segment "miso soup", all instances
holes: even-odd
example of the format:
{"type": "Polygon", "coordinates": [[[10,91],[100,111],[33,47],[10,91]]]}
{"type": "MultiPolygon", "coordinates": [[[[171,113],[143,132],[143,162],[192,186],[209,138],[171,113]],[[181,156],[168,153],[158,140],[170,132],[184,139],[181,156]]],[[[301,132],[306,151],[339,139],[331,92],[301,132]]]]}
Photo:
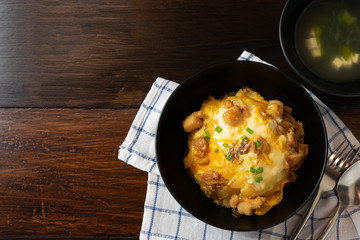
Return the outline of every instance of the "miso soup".
{"type": "Polygon", "coordinates": [[[352,81],[360,81],[360,0],[317,0],[308,6],[301,15],[297,23],[295,31],[295,46],[300,59],[309,70],[319,76],[320,78],[339,83],[344,83],[352,81]]]}

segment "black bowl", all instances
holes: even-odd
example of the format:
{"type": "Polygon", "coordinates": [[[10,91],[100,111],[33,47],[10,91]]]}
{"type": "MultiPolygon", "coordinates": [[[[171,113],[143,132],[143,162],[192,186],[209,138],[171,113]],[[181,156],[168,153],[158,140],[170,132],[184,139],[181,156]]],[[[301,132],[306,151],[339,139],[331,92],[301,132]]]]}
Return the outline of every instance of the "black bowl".
{"type": "Polygon", "coordinates": [[[322,91],[333,95],[345,97],[349,97],[360,96],[360,79],[352,82],[346,83],[337,83],[326,81],[326,79],[323,79],[316,75],[307,68],[303,63],[297,53],[295,46],[295,30],[297,22],[302,12],[312,3],[317,0],[288,0],[282,12],[280,20],[279,29],[279,34],[281,47],[284,55],[287,61],[293,70],[306,82],[312,86],[322,91]]]}
{"type": "Polygon", "coordinates": [[[165,105],[160,119],[156,137],[156,152],[159,169],[162,177],[169,191],[182,207],[197,218],[211,225],[224,229],[240,231],[247,231],[267,228],[282,222],[295,213],[309,200],[314,193],[323,175],[327,153],[327,139],[324,124],[318,109],[312,99],[300,84],[290,79],[275,68],[259,63],[243,61],[218,64],[200,71],[183,82],[172,94],[165,105]],[[200,109],[202,102],[211,95],[219,99],[223,94],[239,90],[243,86],[247,86],[258,92],[267,100],[276,99],[281,100],[287,105],[293,108],[293,114],[295,118],[303,123],[305,131],[305,140],[309,145],[309,154],[299,170],[297,180],[285,188],[283,201],[263,216],[243,216],[239,218],[232,217],[232,210],[217,205],[209,198],[204,195],[199,186],[188,174],[184,167],[183,160],[187,147],[187,136],[182,127],[182,120],[191,113],[200,109]]]}

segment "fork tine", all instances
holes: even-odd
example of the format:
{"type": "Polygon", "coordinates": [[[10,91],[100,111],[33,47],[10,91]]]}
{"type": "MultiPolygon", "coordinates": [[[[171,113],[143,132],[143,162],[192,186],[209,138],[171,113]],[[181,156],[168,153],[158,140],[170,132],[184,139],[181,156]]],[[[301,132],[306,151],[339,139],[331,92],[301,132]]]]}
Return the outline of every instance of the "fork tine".
{"type": "Polygon", "coordinates": [[[360,147],[359,147],[355,150],[354,148],[354,153],[351,159],[350,164],[354,164],[352,163],[357,162],[355,160],[360,150],[360,147]]]}
{"type": "Polygon", "coordinates": [[[341,168],[339,165],[340,170],[339,168],[340,172],[341,172],[346,169],[346,168],[352,164],[353,164],[354,160],[355,160],[360,149],[360,148],[359,146],[356,150],[355,147],[353,147],[351,151],[350,149],[349,153],[352,153],[347,155],[351,155],[348,157],[348,156],[343,160],[341,166],[342,164],[341,168]]]}
{"type": "Polygon", "coordinates": [[[340,170],[342,166],[349,162],[349,159],[351,159],[352,151],[352,147],[348,145],[348,146],[345,147],[341,153],[341,155],[337,157],[334,163],[335,167],[338,167],[340,170]],[[350,147],[349,151],[348,149],[347,151],[348,147],[350,147]],[[346,152],[344,151],[347,150],[346,152]]]}
{"type": "Polygon", "coordinates": [[[347,146],[341,151],[340,152],[341,147],[345,144],[346,140],[345,140],[335,149],[334,150],[332,154],[331,154],[328,160],[328,163],[330,166],[333,165],[334,161],[339,158],[338,157],[339,155],[343,155],[342,154],[345,150],[347,146]]]}

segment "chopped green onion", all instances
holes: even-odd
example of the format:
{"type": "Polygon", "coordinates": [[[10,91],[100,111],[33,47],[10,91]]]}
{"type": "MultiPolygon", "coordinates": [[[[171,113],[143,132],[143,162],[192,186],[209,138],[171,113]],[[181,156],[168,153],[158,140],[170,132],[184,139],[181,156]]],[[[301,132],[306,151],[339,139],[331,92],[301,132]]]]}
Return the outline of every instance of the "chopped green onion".
{"type": "Polygon", "coordinates": [[[261,142],[260,141],[256,141],[255,143],[256,147],[260,147],[261,146],[261,142]]]}
{"type": "Polygon", "coordinates": [[[261,176],[259,177],[255,177],[255,182],[260,183],[263,179],[261,176]]]}
{"type": "Polygon", "coordinates": [[[345,60],[349,60],[351,55],[351,51],[349,47],[350,46],[342,46],[341,49],[342,56],[345,60]]]}
{"type": "Polygon", "coordinates": [[[248,128],[247,127],[246,131],[251,134],[255,133],[254,132],[252,129],[248,128]]]}
{"type": "Polygon", "coordinates": [[[232,156],[229,152],[225,157],[226,159],[230,161],[232,158],[232,156]]]}
{"type": "Polygon", "coordinates": [[[256,168],[250,167],[250,172],[255,173],[256,170],[254,169],[256,168]]]}
{"type": "Polygon", "coordinates": [[[242,135],[244,136],[241,136],[241,140],[248,140],[248,139],[246,135],[242,135]]]}
{"type": "Polygon", "coordinates": [[[355,21],[356,21],[356,17],[353,17],[348,11],[344,11],[341,15],[341,19],[345,24],[350,25],[355,21]]]}
{"type": "Polygon", "coordinates": [[[225,147],[228,147],[229,145],[227,143],[223,143],[224,148],[225,147]]]}
{"type": "Polygon", "coordinates": [[[219,150],[220,149],[215,149],[215,153],[217,153],[219,150]]]}
{"type": "Polygon", "coordinates": [[[219,126],[218,125],[215,129],[216,132],[220,133],[223,129],[219,126]]]}
{"type": "Polygon", "coordinates": [[[318,27],[320,26],[315,26],[314,29],[314,31],[316,39],[319,39],[322,34],[322,28],[318,27]]]}
{"type": "Polygon", "coordinates": [[[263,172],[263,168],[261,167],[260,167],[256,169],[256,173],[259,174],[263,172]]]}
{"type": "Polygon", "coordinates": [[[205,140],[208,141],[210,140],[210,134],[208,130],[206,130],[205,133],[205,140]]]}

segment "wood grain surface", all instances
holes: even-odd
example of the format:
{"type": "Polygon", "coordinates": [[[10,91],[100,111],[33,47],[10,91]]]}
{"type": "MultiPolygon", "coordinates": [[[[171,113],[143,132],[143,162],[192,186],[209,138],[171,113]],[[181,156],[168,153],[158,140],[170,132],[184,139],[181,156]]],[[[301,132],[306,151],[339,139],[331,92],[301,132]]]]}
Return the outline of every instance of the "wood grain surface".
{"type": "Polygon", "coordinates": [[[146,188],[147,174],[127,165],[117,159],[117,152],[119,145],[126,135],[129,125],[135,115],[136,110],[98,110],[50,109],[46,110],[20,109],[2,109],[0,113],[0,127],[2,134],[0,145],[0,152],[2,168],[0,179],[0,231],[2,236],[17,238],[24,235],[47,236],[117,236],[121,237],[138,235],[141,225],[146,188]]]}
{"type": "Polygon", "coordinates": [[[146,190],[147,174],[128,165],[117,159],[117,152],[140,105],[154,80],[159,76],[180,83],[196,71],[215,63],[236,60],[243,50],[250,51],[305,85],[338,114],[360,140],[360,98],[342,98],[328,95],[310,87],[295,75],[287,63],[281,51],[278,34],[278,26],[281,12],[286,0],[234,0],[224,1],[156,0],[152,1],[138,0],[0,0],[0,159],[2,167],[0,178],[0,239],[139,239],[146,190]]]}

